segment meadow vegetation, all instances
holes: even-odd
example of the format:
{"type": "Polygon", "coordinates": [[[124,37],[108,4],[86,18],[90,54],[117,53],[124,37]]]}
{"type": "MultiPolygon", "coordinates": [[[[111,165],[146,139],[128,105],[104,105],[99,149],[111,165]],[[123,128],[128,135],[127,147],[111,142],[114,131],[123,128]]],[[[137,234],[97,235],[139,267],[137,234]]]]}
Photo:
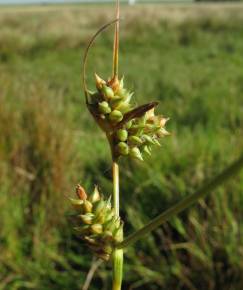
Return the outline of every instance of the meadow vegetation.
{"type": "MultiPolygon", "coordinates": [[[[80,183],[90,192],[94,183],[100,185],[103,192],[112,193],[109,153],[105,138],[95,125],[85,106],[80,81],[81,57],[88,39],[101,25],[113,18],[113,6],[90,6],[57,7],[24,10],[7,9],[0,12],[0,230],[0,289],[7,290],[28,289],[51,290],[81,289],[93,257],[71,231],[66,215],[69,205],[66,197],[73,194],[75,184],[80,183]]],[[[135,91],[135,100],[140,103],[156,100],[160,101],[159,111],[170,118],[168,129],[173,135],[164,141],[162,148],[156,148],[146,163],[122,161],[121,191],[122,217],[126,222],[125,234],[140,227],[150,219],[195,189],[206,180],[216,174],[239,155],[243,147],[243,37],[243,6],[176,6],[143,5],[131,7],[122,7],[125,20],[121,25],[121,42],[120,71],[125,73],[127,86],[135,91]]],[[[127,249],[124,279],[124,289],[227,290],[241,290],[243,283],[243,248],[242,225],[243,197],[243,176],[242,174],[209,197],[166,224],[146,239],[127,249]]],[[[111,30],[104,33],[92,50],[88,70],[109,76],[111,69],[110,58],[113,34],[111,30]]],[[[91,289],[109,289],[111,276],[110,265],[103,264],[96,274],[91,289]]]]}

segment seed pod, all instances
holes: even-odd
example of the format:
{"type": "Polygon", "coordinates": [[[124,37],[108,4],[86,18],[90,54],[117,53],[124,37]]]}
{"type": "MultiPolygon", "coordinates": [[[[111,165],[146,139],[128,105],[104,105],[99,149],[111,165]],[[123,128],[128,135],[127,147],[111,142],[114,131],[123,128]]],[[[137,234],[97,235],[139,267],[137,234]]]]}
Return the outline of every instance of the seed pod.
{"type": "Polygon", "coordinates": [[[100,200],[99,202],[95,204],[94,208],[94,212],[97,216],[98,215],[102,212],[103,212],[106,206],[106,204],[104,200],[100,200]]]}
{"type": "Polygon", "coordinates": [[[101,90],[103,86],[104,85],[107,83],[96,74],[95,75],[96,86],[98,90],[101,90]]]}
{"type": "Polygon", "coordinates": [[[101,234],[103,230],[103,228],[101,224],[93,224],[92,226],[91,224],[91,229],[92,233],[97,234],[101,234]]]}
{"type": "Polygon", "coordinates": [[[122,113],[126,113],[130,110],[131,106],[129,103],[125,103],[124,101],[120,101],[115,108],[116,109],[122,112],[122,113]]]}
{"type": "Polygon", "coordinates": [[[119,90],[123,89],[124,83],[124,76],[123,76],[120,81],[119,84],[119,90]]]}
{"type": "Polygon", "coordinates": [[[102,211],[100,214],[99,212],[98,216],[97,214],[93,220],[94,223],[98,223],[103,224],[105,222],[106,218],[105,213],[104,215],[102,211]]]}
{"type": "Polygon", "coordinates": [[[117,242],[121,242],[123,238],[123,226],[121,225],[117,230],[115,234],[115,241],[117,242]]]}
{"type": "Polygon", "coordinates": [[[128,102],[129,104],[134,93],[132,92],[128,93],[127,93],[125,97],[126,98],[123,98],[124,103],[128,104],[128,102]]]}
{"type": "Polygon", "coordinates": [[[142,161],[143,161],[143,158],[141,153],[138,147],[132,147],[134,148],[130,149],[129,155],[133,158],[138,159],[142,161]]]}
{"type": "Polygon", "coordinates": [[[128,140],[130,144],[131,143],[133,145],[139,145],[143,144],[143,141],[137,136],[129,136],[128,140]]]}
{"type": "Polygon", "coordinates": [[[116,231],[117,226],[115,217],[114,219],[113,217],[112,219],[108,221],[108,222],[104,224],[104,228],[106,231],[110,231],[112,233],[115,229],[116,231]]]}
{"type": "Polygon", "coordinates": [[[150,147],[146,145],[142,147],[142,152],[144,152],[148,154],[149,155],[151,155],[150,147]]]}
{"type": "Polygon", "coordinates": [[[166,118],[162,117],[161,118],[159,122],[161,128],[163,128],[169,119],[170,118],[166,118]]]}
{"type": "Polygon", "coordinates": [[[114,95],[111,100],[111,104],[112,102],[114,106],[117,102],[122,100],[122,97],[118,95],[114,95]]]}
{"type": "Polygon", "coordinates": [[[101,90],[106,100],[107,98],[108,100],[113,98],[114,97],[114,93],[112,89],[109,87],[105,85],[104,84],[101,90]]]}
{"type": "Polygon", "coordinates": [[[110,122],[111,121],[115,123],[116,123],[120,122],[123,118],[123,115],[120,111],[116,110],[113,110],[109,115],[110,122]]]}
{"type": "Polygon", "coordinates": [[[96,185],[93,193],[90,197],[90,202],[93,203],[94,203],[100,200],[100,194],[98,190],[98,188],[96,185]]]}
{"type": "Polygon", "coordinates": [[[131,128],[133,123],[131,119],[130,121],[128,121],[125,125],[126,129],[130,129],[131,128]]]}
{"type": "Polygon", "coordinates": [[[117,108],[122,101],[120,97],[114,96],[114,98],[110,101],[110,105],[113,110],[117,109],[117,108]]]}
{"type": "Polygon", "coordinates": [[[93,219],[93,216],[95,215],[88,213],[84,215],[79,215],[80,218],[84,224],[91,224],[93,219]]]}
{"type": "Polygon", "coordinates": [[[161,146],[160,142],[155,138],[153,139],[156,145],[161,146]]]}
{"type": "Polygon", "coordinates": [[[92,208],[93,206],[91,202],[87,200],[85,200],[83,204],[84,212],[87,213],[91,213],[92,212],[92,208]]]}
{"type": "Polygon", "coordinates": [[[123,98],[126,98],[129,94],[129,92],[125,89],[123,88],[121,89],[116,93],[123,98]]]}
{"type": "Polygon", "coordinates": [[[170,134],[165,128],[161,128],[156,134],[158,137],[159,138],[170,135],[170,134]]]}
{"type": "Polygon", "coordinates": [[[106,208],[110,210],[111,210],[111,195],[106,202],[106,208]]]}
{"type": "Polygon", "coordinates": [[[126,141],[128,136],[128,132],[124,129],[119,129],[116,134],[116,135],[118,139],[118,140],[122,141],[126,141]]]}
{"type": "Polygon", "coordinates": [[[129,129],[129,133],[130,135],[134,135],[141,134],[142,130],[143,132],[144,126],[142,125],[138,125],[132,124],[131,128],[129,129]]]}
{"type": "Polygon", "coordinates": [[[80,211],[83,209],[83,205],[84,201],[79,199],[77,199],[69,198],[70,201],[72,205],[75,210],[80,211]]]}
{"type": "Polygon", "coordinates": [[[124,142],[119,142],[117,146],[116,147],[117,152],[121,155],[128,155],[129,151],[129,146],[124,142]]]}
{"type": "Polygon", "coordinates": [[[111,220],[113,216],[115,216],[114,210],[112,209],[108,211],[107,212],[105,218],[106,222],[107,221],[111,220]]]}
{"type": "Polygon", "coordinates": [[[149,137],[151,136],[145,134],[145,135],[142,136],[142,140],[143,138],[146,143],[155,144],[154,139],[153,141],[152,137],[149,137]]]}
{"type": "Polygon", "coordinates": [[[111,111],[111,109],[109,105],[106,101],[102,101],[104,102],[100,102],[98,106],[99,110],[100,113],[105,114],[109,114],[111,111]]]}
{"type": "Polygon", "coordinates": [[[148,124],[148,122],[145,126],[145,132],[151,133],[157,131],[159,128],[160,130],[160,127],[153,124],[148,124]]]}

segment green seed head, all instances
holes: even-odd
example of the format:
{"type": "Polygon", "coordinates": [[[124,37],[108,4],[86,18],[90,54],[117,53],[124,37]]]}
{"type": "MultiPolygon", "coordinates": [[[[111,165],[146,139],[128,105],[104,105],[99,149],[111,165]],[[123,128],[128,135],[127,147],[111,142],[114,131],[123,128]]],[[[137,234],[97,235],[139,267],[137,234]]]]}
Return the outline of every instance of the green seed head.
{"type": "Polygon", "coordinates": [[[106,99],[108,100],[113,98],[114,97],[114,93],[112,89],[109,87],[105,85],[104,84],[101,90],[105,98],[106,99]]]}
{"type": "Polygon", "coordinates": [[[93,234],[101,234],[103,232],[103,228],[101,224],[95,224],[91,225],[91,230],[93,234]]]}
{"type": "Polygon", "coordinates": [[[130,149],[129,155],[133,158],[143,161],[143,158],[141,153],[138,147],[132,147],[134,148],[130,149]]]}
{"type": "Polygon", "coordinates": [[[79,216],[81,220],[84,224],[91,224],[93,219],[93,215],[89,213],[88,213],[84,215],[81,215],[79,216]]]}
{"type": "Polygon", "coordinates": [[[123,114],[119,111],[117,110],[113,110],[109,115],[109,120],[112,122],[116,123],[120,122],[123,118],[123,114]]]}
{"type": "Polygon", "coordinates": [[[115,108],[123,113],[124,113],[128,112],[131,108],[131,105],[128,103],[121,101],[115,108]]]}
{"type": "Polygon", "coordinates": [[[97,216],[98,215],[105,210],[106,206],[106,204],[104,200],[100,200],[99,202],[95,204],[94,208],[94,212],[97,216]]]}
{"type": "Polygon", "coordinates": [[[125,88],[121,88],[118,92],[117,94],[121,97],[124,98],[128,97],[129,93],[125,88]]]}
{"type": "Polygon", "coordinates": [[[115,238],[116,242],[121,242],[123,238],[123,226],[121,225],[117,230],[115,234],[115,238]]]}
{"type": "Polygon", "coordinates": [[[83,206],[84,201],[79,199],[77,199],[69,198],[70,201],[74,209],[80,212],[81,210],[82,212],[83,206]]]}
{"type": "Polygon", "coordinates": [[[118,140],[122,141],[126,141],[128,136],[128,134],[127,130],[123,129],[119,129],[116,134],[116,135],[118,139],[118,140]]]}
{"type": "Polygon", "coordinates": [[[98,188],[96,185],[95,188],[91,196],[90,197],[90,202],[93,203],[94,203],[100,200],[101,196],[100,198],[100,192],[99,194],[98,188]]]}
{"type": "Polygon", "coordinates": [[[87,200],[85,200],[83,206],[85,214],[86,213],[91,213],[92,212],[92,208],[93,206],[91,202],[87,200]]]}
{"type": "Polygon", "coordinates": [[[98,90],[101,90],[102,88],[106,83],[103,79],[101,79],[96,73],[95,76],[96,86],[98,90]]]}
{"type": "MultiPolygon", "coordinates": [[[[105,200],[99,193],[98,189],[96,186],[93,194],[89,196],[86,194],[87,199],[82,200],[80,199],[75,200],[71,198],[71,203],[76,206],[80,209],[75,213],[71,215],[72,220],[74,224],[73,228],[75,232],[86,244],[93,253],[97,256],[107,261],[110,257],[114,248],[120,228],[122,224],[119,217],[115,214],[114,210],[111,206],[111,202],[110,199],[105,200]]],[[[84,189],[82,189],[83,194],[84,189]]]]}
{"type": "Polygon", "coordinates": [[[104,101],[102,102],[100,102],[98,106],[99,110],[100,113],[103,114],[109,114],[111,111],[111,109],[108,103],[109,102],[104,101]]]}
{"type": "Polygon", "coordinates": [[[117,152],[121,155],[128,155],[129,151],[129,146],[124,142],[119,142],[117,146],[116,145],[117,152]]]}
{"type": "Polygon", "coordinates": [[[131,143],[133,145],[139,145],[143,144],[143,141],[137,136],[129,136],[128,140],[130,144],[131,143]]]}
{"type": "Polygon", "coordinates": [[[146,145],[142,147],[142,152],[144,152],[148,154],[149,155],[151,155],[151,150],[149,146],[146,145]]]}
{"type": "Polygon", "coordinates": [[[125,124],[125,128],[128,129],[130,129],[131,128],[133,123],[131,119],[130,121],[129,121],[125,124]]]}
{"type": "Polygon", "coordinates": [[[145,135],[142,136],[142,139],[147,143],[151,144],[155,144],[154,140],[153,140],[151,136],[150,138],[150,136],[145,134],[145,135]]]}

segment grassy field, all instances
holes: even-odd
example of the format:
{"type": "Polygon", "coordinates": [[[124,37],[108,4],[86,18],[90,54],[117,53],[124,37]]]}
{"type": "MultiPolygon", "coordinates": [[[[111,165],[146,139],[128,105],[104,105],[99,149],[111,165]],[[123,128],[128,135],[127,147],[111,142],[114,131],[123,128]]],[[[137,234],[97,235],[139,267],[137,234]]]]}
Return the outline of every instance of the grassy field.
{"type": "MultiPolygon", "coordinates": [[[[113,18],[113,6],[63,6],[19,8],[1,8],[0,13],[0,239],[0,290],[30,289],[43,290],[80,290],[92,260],[92,256],[72,232],[66,216],[69,206],[66,196],[72,195],[76,184],[81,183],[90,191],[97,182],[105,194],[110,195],[112,186],[111,181],[109,153],[105,138],[94,124],[85,107],[80,81],[81,59],[85,45],[90,37],[103,24],[113,18]]],[[[139,103],[155,100],[160,101],[159,112],[170,118],[168,129],[173,134],[163,142],[163,147],[154,149],[152,157],[146,163],[122,161],[121,192],[122,216],[126,223],[126,234],[140,227],[151,218],[196,189],[205,181],[216,174],[239,155],[243,147],[243,5],[181,5],[140,5],[132,7],[122,6],[123,21],[121,25],[121,57],[120,72],[125,74],[125,84],[135,91],[135,101],[139,103]]],[[[243,201],[243,173],[209,197],[163,226],[146,239],[140,241],[126,251],[126,260],[124,289],[172,290],[241,290],[243,283],[243,250],[242,223],[243,201]]],[[[95,71],[106,78],[111,72],[112,30],[104,33],[92,50],[89,60],[90,85],[95,71]]],[[[111,282],[111,266],[108,262],[99,268],[90,289],[108,290],[111,282]]]]}

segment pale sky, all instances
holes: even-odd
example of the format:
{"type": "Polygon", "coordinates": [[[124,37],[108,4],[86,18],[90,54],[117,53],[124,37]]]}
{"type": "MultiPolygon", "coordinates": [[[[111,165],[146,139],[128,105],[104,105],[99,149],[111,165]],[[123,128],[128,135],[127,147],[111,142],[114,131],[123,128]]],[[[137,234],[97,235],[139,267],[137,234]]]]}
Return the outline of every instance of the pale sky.
{"type": "Polygon", "coordinates": [[[1,3],[8,4],[12,4],[29,3],[44,3],[53,2],[51,3],[58,2],[65,2],[63,3],[68,2],[66,3],[71,2],[79,2],[76,0],[77,1],[69,0],[0,0],[0,5],[1,3]]]}

